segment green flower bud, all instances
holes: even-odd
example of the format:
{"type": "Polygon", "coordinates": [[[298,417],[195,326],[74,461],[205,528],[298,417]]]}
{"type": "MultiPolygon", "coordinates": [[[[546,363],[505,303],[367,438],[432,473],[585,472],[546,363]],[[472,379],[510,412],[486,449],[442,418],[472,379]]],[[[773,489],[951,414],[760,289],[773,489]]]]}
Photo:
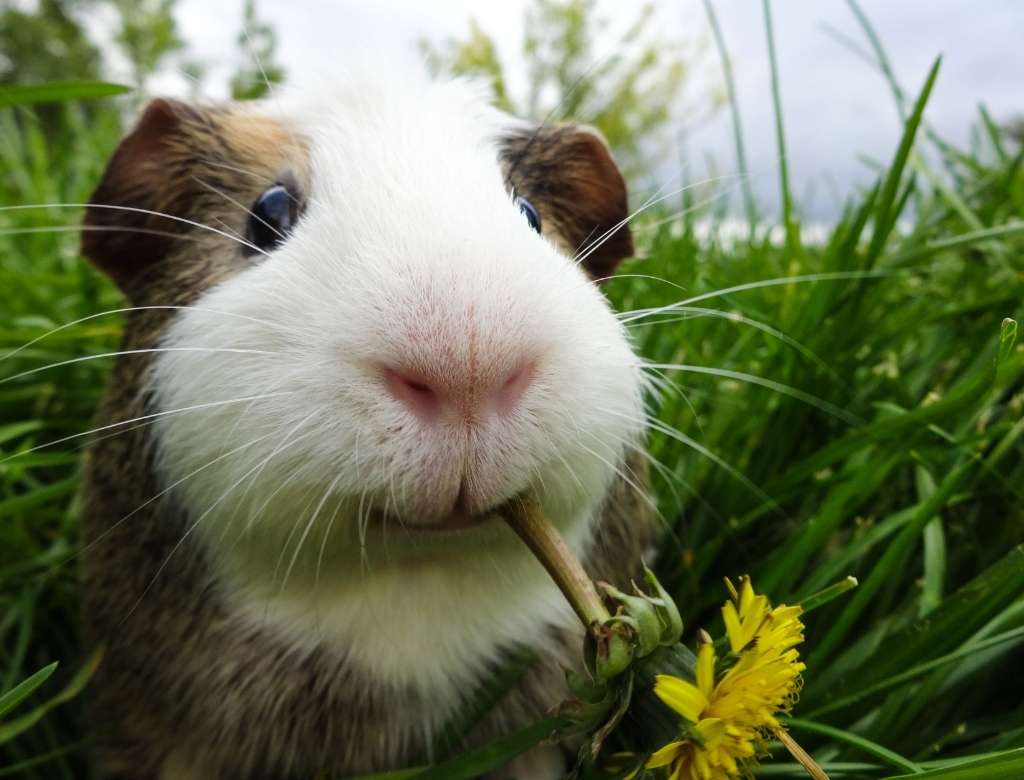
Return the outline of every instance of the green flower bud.
{"type": "Polygon", "coordinates": [[[642,657],[647,656],[660,644],[662,636],[662,623],[655,605],[644,595],[632,596],[624,593],[606,583],[599,584],[608,596],[617,601],[625,610],[625,617],[631,618],[634,624],[637,642],[637,656],[642,657]]]}
{"type": "Polygon", "coordinates": [[[673,645],[679,642],[683,632],[683,622],[677,606],[674,601],[657,579],[652,570],[644,566],[645,579],[650,588],[657,594],[657,598],[661,602],[658,606],[658,615],[662,622],[663,627],[661,643],[667,645],[673,645]]]}
{"type": "Polygon", "coordinates": [[[634,653],[629,629],[621,625],[606,625],[597,628],[595,655],[594,661],[596,676],[601,681],[609,680],[625,671],[630,665],[633,659],[634,653]]]}

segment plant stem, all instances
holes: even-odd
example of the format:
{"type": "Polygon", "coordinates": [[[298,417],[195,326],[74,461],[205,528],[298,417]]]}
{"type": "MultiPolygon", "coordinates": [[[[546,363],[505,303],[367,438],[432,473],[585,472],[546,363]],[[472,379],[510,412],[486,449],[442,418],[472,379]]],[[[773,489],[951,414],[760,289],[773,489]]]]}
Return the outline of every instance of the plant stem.
{"type": "Polygon", "coordinates": [[[512,503],[504,514],[505,520],[528,546],[561,590],[585,626],[589,627],[595,623],[602,624],[611,617],[590,579],[577,558],[568,547],[556,528],[533,501],[519,500],[512,503]]]}
{"type": "Polygon", "coordinates": [[[830,780],[828,775],[806,751],[782,728],[773,729],[774,734],[796,760],[814,780],[830,780]]]}

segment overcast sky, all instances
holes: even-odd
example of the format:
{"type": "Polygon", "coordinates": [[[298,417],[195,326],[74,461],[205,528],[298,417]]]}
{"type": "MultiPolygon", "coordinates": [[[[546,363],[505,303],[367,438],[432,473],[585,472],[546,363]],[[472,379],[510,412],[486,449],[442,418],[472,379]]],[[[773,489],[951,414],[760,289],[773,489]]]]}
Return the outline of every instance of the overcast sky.
{"type": "MultiPolygon", "coordinates": [[[[825,31],[829,26],[868,48],[848,6],[840,0],[775,0],[773,11],[793,190],[814,216],[833,214],[837,195],[872,178],[863,158],[890,159],[901,131],[895,104],[880,74],[825,31]]],[[[919,89],[935,56],[943,54],[942,71],[926,116],[939,132],[956,143],[965,143],[982,101],[999,121],[1024,113],[1024,2],[1007,0],[861,0],[886,47],[899,80],[913,94],[919,89]]],[[[464,33],[472,16],[495,38],[509,74],[522,79],[522,63],[518,56],[526,0],[483,2],[456,0],[354,2],[350,0],[262,0],[257,11],[279,31],[279,57],[293,83],[307,74],[324,73],[349,58],[370,56],[384,68],[420,68],[415,42],[423,36],[435,40],[464,33]]],[[[750,0],[714,0],[734,68],[754,186],[760,202],[769,209],[777,203],[777,158],[761,3],[750,0]]],[[[180,0],[179,25],[192,53],[211,68],[205,92],[216,97],[236,63],[242,0],[180,0]]],[[[723,110],[714,119],[694,125],[692,117],[680,116],[678,126],[692,164],[688,178],[707,174],[706,156],[714,157],[719,174],[736,171],[728,113],[723,110]]],[[[695,0],[656,1],[660,32],[683,45],[711,37],[703,6],[695,0]]],[[[707,59],[708,72],[696,75],[688,94],[699,95],[721,78],[717,56],[712,48],[707,59]]],[[[611,17],[630,18],[635,4],[612,0],[602,0],[598,6],[611,17]]],[[[676,160],[665,160],[661,175],[668,180],[676,175],[676,160]]],[[[182,88],[169,79],[157,85],[172,90],[182,88]]]]}

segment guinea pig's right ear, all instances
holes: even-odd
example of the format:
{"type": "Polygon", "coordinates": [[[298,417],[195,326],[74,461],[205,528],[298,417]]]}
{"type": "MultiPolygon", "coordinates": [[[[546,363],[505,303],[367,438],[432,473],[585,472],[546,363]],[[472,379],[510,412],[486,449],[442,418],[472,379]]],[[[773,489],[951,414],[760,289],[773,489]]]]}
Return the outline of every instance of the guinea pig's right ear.
{"type": "Polygon", "coordinates": [[[536,127],[522,126],[507,131],[501,139],[501,155],[507,181],[514,192],[527,198],[540,213],[544,224],[551,226],[552,236],[571,257],[579,256],[581,265],[596,281],[608,278],[623,259],[632,256],[634,250],[629,225],[628,197],[624,179],[603,136],[594,128],[570,124],[546,125],[536,127]]]}
{"type": "Polygon", "coordinates": [[[188,225],[182,221],[186,216],[192,187],[187,171],[190,144],[186,142],[191,130],[202,120],[197,110],[181,102],[165,99],[155,99],[149,103],[131,131],[120,143],[107,165],[104,175],[92,195],[84,216],[81,244],[82,254],[130,294],[135,282],[149,268],[164,257],[188,225]]]}

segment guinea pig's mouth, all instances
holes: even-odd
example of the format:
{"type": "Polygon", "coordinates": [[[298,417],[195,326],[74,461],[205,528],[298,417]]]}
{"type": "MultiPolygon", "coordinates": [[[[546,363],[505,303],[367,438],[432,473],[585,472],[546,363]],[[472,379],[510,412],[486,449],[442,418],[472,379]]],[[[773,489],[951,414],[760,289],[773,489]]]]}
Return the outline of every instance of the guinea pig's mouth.
{"type": "Polygon", "coordinates": [[[382,527],[396,527],[405,532],[440,533],[454,533],[463,532],[498,521],[509,511],[514,504],[523,500],[525,494],[518,494],[482,511],[470,512],[459,502],[446,514],[426,521],[418,520],[414,522],[409,519],[390,512],[374,511],[373,520],[382,527]]]}

